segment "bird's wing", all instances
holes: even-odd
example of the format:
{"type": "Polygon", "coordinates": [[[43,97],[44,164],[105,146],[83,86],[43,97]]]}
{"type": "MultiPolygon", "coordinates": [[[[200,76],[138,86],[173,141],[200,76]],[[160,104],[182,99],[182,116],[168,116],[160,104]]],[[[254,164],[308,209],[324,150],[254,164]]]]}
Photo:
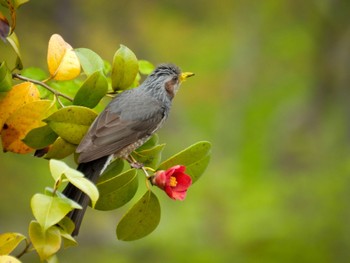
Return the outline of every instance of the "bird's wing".
{"type": "Polygon", "coordinates": [[[132,96],[126,93],[127,97],[126,100],[122,93],[109,104],[106,108],[97,118],[92,125],[80,144],[77,148],[77,152],[80,153],[79,160],[80,163],[88,162],[111,154],[117,153],[125,148],[141,139],[151,135],[159,126],[162,121],[165,117],[165,110],[161,103],[155,99],[144,94],[140,95],[136,93],[132,96]]]}

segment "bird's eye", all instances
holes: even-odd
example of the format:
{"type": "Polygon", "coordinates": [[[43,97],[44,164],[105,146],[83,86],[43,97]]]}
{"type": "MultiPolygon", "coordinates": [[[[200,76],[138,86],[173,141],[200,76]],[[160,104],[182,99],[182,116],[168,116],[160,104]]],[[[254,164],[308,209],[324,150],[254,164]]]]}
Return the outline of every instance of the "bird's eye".
{"type": "Polygon", "coordinates": [[[172,79],[175,81],[178,81],[178,76],[174,76],[172,79]]]}

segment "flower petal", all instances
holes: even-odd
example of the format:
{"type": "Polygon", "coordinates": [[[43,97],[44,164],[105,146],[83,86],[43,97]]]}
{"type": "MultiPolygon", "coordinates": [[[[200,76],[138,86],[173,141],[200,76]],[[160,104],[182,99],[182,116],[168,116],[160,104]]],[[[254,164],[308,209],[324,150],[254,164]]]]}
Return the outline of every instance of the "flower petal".
{"type": "Polygon", "coordinates": [[[178,173],[173,176],[176,177],[177,183],[177,184],[174,188],[175,191],[182,191],[186,190],[191,186],[192,182],[192,181],[191,177],[186,174],[182,173],[178,173]]]}
{"type": "Polygon", "coordinates": [[[171,198],[175,200],[181,200],[181,201],[185,199],[187,191],[183,191],[177,192],[178,191],[173,191],[172,196],[171,198]]]}

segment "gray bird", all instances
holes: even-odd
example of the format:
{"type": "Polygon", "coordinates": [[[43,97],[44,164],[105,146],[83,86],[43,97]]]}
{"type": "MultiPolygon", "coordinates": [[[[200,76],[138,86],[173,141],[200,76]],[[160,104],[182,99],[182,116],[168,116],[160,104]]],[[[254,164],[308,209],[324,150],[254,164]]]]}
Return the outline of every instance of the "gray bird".
{"type": "MultiPolygon", "coordinates": [[[[172,101],[179,88],[182,81],[195,74],[188,72],[181,73],[181,71],[176,65],[170,64],[161,64],[151,73],[139,87],[125,91],[114,98],[95,120],[77,148],[76,152],[80,154],[78,160],[79,164],[77,170],[81,171],[88,179],[95,183],[103,170],[108,163],[111,157],[128,159],[131,152],[138,148],[148,140],[163,124],[168,117],[172,101]]],[[[69,198],[79,203],[83,209],[75,209],[67,215],[75,224],[75,228],[72,234],[74,236],[78,235],[80,226],[87,207],[90,201],[88,196],[71,184],[68,184],[62,193],[69,198]]]]}

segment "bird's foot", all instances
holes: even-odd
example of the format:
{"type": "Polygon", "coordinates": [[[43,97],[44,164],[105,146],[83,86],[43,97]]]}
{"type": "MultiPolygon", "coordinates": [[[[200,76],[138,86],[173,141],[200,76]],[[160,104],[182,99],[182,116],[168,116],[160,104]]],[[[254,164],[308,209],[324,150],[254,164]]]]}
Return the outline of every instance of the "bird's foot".
{"type": "Polygon", "coordinates": [[[144,166],[144,164],[134,161],[132,162],[130,162],[130,166],[133,168],[138,169],[142,169],[144,166]]]}

